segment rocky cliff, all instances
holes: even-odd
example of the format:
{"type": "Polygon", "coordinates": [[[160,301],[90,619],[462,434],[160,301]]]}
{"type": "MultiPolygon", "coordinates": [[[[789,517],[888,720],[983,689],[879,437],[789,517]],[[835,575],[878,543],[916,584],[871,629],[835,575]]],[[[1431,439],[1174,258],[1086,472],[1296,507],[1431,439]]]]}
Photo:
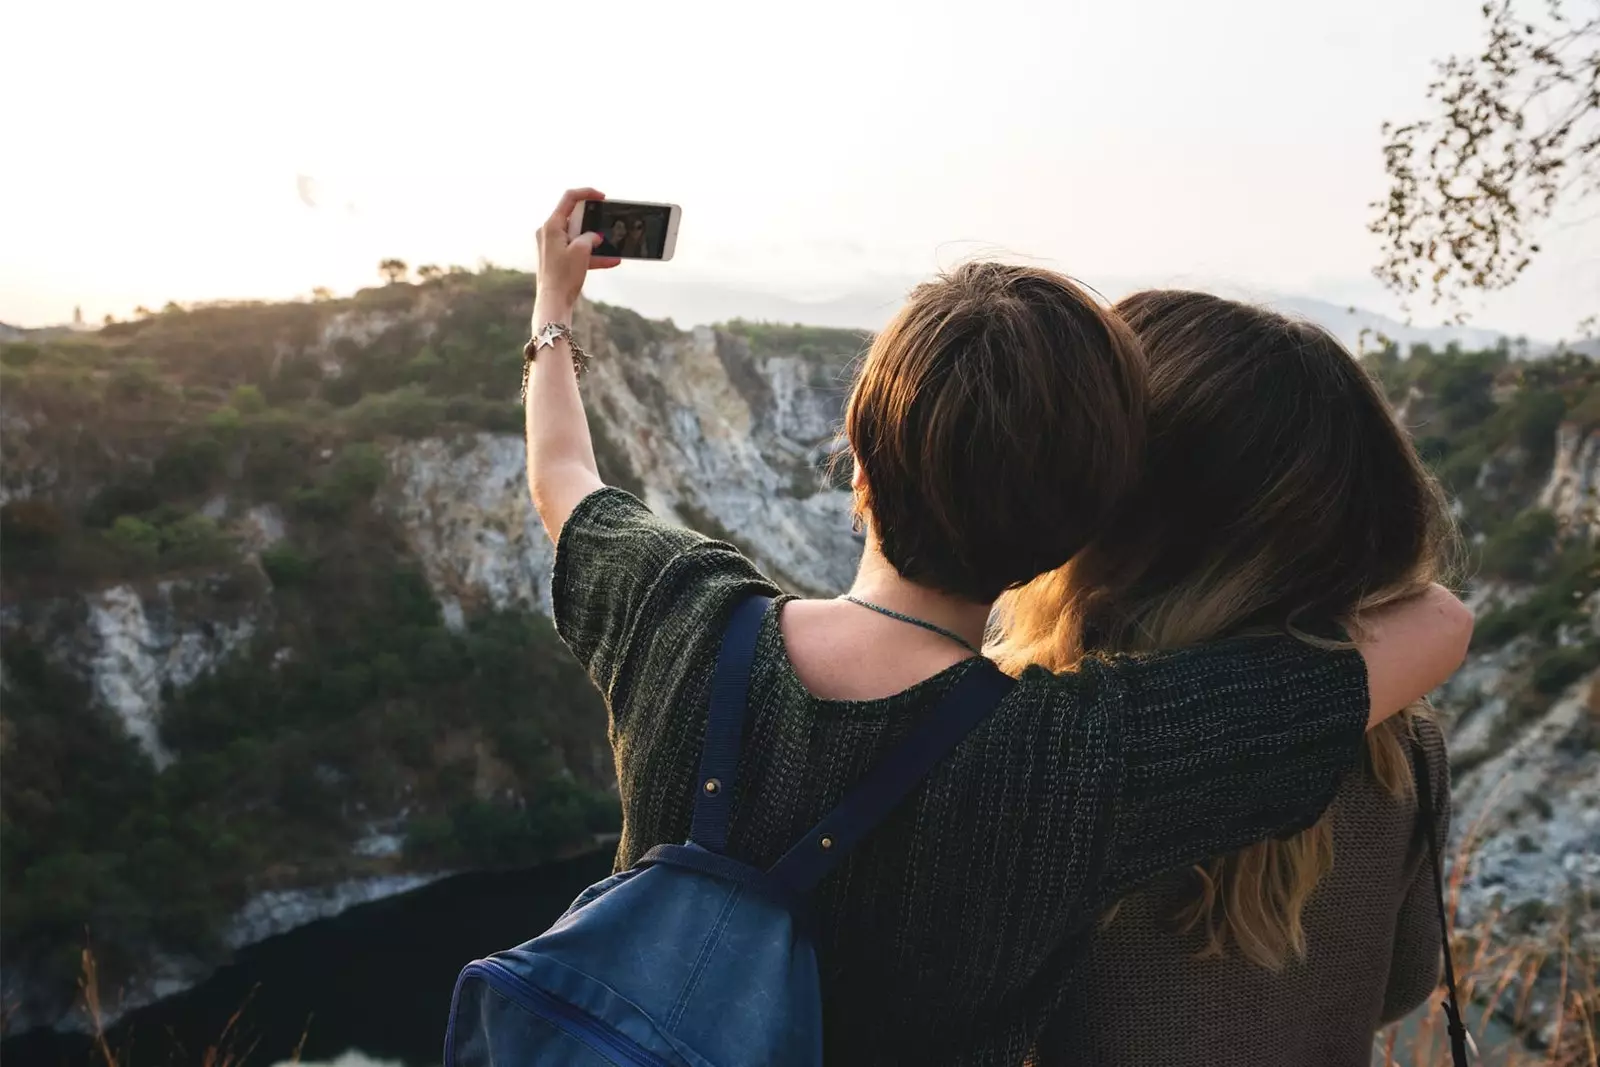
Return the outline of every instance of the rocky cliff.
{"type": "MultiPolygon", "coordinates": [[[[515,390],[532,280],[507,271],[383,288],[332,303],[177,310],[84,338],[9,346],[0,427],[4,545],[6,922],[9,1028],[54,1019],[63,1011],[85,925],[114,978],[133,977],[124,1009],[191,981],[231,948],[457,868],[562,854],[616,828],[602,710],[548,631],[551,546],[529,503],[515,390]],[[83,796],[97,761],[116,764],[96,785],[107,797],[83,796]],[[151,849],[174,860],[166,877],[149,874],[151,849]]],[[[845,495],[826,482],[847,367],[865,340],[852,332],[739,325],[683,331],[609,307],[583,307],[575,325],[596,360],[586,382],[604,474],[678,520],[742,545],[782,584],[806,593],[847,584],[857,552],[845,495]]]]}
{"type": "MultiPolygon", "coordinates": [[[[551,547],[528,502],[515,389],[532,279],[492,270],[367,291],[347,301],[180,309],[83,337],[6,345],[0,413],[4,656],[5,987],[13,1026],[61,1018],[86,925],[111,972],[134,979],[126,1006],[182,986],[236,946],[453,869],[558,856],[615,829],[601,708],[548,629],[551,547]]],[[[1600,438],[1593,364],[1549,361],[1529,377],[1496,352],[1375,361],[1453,492],[1472,542],[1481,633],[1470,664],[1440,696],[1458,757],[1458,830],[1484,839],[1462,885],[1465,916],[1510,915],[1528,935],[1568,923],[1569,903],[1600,887],[1600,748],[1595,689],[1600,620],[1594,550],[1600,438]]],[[[683,523],[737,543],[792,590],[825,594],[847,585],[858,553],[845,494],[827,478],[849,365],[866,340],[853,332],[740,324],[684,331],[613,307],[585,306],[574,325],[595,359],[585,386],[602,474],[683,523]]]]}

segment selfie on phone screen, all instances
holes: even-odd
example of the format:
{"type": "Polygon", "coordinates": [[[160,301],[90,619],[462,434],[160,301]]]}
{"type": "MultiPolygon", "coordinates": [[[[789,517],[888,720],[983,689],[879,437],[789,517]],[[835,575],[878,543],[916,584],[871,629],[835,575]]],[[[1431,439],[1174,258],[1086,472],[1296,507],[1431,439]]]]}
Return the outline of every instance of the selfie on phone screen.
{"type": "Polygon", "coordinates": [[[672,205],[613,201],[589,201],[584,204],[581,231],[599,233],[602,239],[592,254],[598,257],[618,257],[628,259],[662,260],[670,258],[669,245],[674,209],[672,205]]]}

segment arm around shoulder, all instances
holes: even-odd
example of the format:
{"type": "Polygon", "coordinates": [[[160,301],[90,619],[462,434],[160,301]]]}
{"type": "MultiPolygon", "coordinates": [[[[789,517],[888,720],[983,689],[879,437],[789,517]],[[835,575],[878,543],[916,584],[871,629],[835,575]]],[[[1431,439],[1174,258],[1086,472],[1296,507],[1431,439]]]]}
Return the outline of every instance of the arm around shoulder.
{"type": "Polygon", "coordinates": [[[1473,630],[1473,613],[1447,589],[1436,584],[1415,597],[1385,607],[1360,619],[1356,645],[1366,665],[1371,708],[1367,728],[1372,728],[1428,694],[1449,678],[1464,660],[1473,630]]]}

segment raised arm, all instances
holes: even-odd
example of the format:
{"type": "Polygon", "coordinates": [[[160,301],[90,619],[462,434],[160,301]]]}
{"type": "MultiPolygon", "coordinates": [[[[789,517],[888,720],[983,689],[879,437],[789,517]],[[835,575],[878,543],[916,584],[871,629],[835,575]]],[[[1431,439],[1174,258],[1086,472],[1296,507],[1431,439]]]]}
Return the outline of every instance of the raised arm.
{"type": "Polygon", "coordinates": [[[1426,592],[1362,617],[1355,640],[1366,666],[1370,706],[1368,730],[1431,692],[1450,677],[1464,659],[1473,629],[1472,612],[1445,588],[1434,583],[1426,592]]]}
{"type": "MultiPolygon", "coordinates": [[[[525,410],[529,490],[535,507],[552,542],[558,541],[563,526],[579,500],[602,487],[568,341],[564,337],[539,350],[529,373],[525,410]]],[[[616,266],[620,260],[590,256],[601,235],[589,233],[570,241],[567,235],[568,218],[580,201],[604,199],[599,191],[587,188],[569,190],[538,233],[539,261],[538,283],[532,322],[535,335],[551,322],[568,328],[588,270],[616,266]]]]}

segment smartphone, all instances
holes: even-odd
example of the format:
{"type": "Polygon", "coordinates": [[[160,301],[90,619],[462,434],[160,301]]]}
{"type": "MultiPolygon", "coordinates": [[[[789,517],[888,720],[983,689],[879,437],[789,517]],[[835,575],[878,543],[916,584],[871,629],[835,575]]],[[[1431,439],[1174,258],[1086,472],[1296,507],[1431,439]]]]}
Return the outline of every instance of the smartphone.
{"type": "Polygon", "coordinates": [[[592,251],[594,256],[664,261],[673,257],[682,208],[675,204],[614,200],[579,202],[569,219],[568,234],[573,239],[586,232],[599,232],[604,240],[592,251]]]}

